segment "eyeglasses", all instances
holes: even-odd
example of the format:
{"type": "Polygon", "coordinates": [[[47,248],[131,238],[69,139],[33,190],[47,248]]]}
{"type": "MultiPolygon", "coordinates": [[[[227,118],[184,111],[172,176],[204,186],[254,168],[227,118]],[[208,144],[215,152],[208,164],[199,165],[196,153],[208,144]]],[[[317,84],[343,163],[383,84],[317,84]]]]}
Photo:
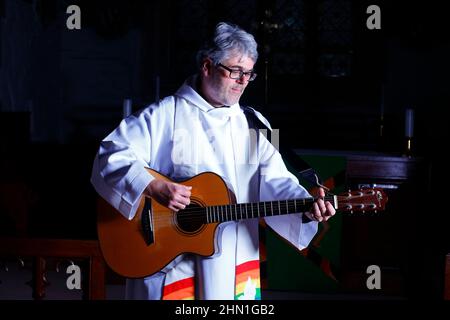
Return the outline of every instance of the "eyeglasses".
{"type": "Polygon", "coordinates": [[[244,79],[248,81],[252,81],[256,78],[257,74],[253,71],[251,71],[245,72],[239,69],[232,69],[223,65],[220,63],[218,63],[218,65],[228,71],[229,71],[229,77],[232,79],[242,79],[240,78],[244,77],[244,79]]]}

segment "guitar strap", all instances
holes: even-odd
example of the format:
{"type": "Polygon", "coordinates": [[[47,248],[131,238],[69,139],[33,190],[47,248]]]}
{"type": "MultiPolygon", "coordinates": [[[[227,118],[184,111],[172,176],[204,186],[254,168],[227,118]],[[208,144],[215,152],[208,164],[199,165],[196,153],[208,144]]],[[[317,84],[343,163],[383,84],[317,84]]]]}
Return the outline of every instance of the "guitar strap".
{"type": "MultiPolygon", "coordinates": [[[[280,152],[285,160],[286,160],[290,163],[298,170],[298,174],[305,180],[314,185],[317,186],[316,178],[317,174],[313,168],[301,158],[290,148],[283,148],[280,152]]],[[[272,129],[265,125],[256,114],[254,109],[250,107],[246,106],[241,106],[250,128],[257,130],[263,130],[268,133],[266,137],[270,143],[271,141],[271,135],[272,129]]],[[[320,179],[318,183],[322,183],[320,179]]]]}
{"type": "Polygon", "coordinates": [[[267,138],[270,143],[271,141],[271,135],[272,129],[267,126],[260,120],[256,114],[254,109],[250,107],[246,106],[241,106],[250,128],[257,130],[266,130],[267,134],[266,138],[267,138]]]}

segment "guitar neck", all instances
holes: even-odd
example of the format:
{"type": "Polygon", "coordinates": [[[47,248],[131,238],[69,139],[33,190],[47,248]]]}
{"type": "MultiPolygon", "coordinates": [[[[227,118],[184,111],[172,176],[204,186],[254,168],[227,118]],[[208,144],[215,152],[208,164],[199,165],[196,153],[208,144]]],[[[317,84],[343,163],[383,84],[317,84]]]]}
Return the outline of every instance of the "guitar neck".
{"type": "MultiPolygon", "coordinates": [[[[203,208],[207,223],[217,223],[229,221],[244,220],[249,219],[283,215],[304,212],[309,210],[316,199],[311,197],[309,198],[271,201],[251,203],[244,203],[224,205],[214,206],[208,206],[203,208]]],[[[337,196],[326,196],[323,200],[329,201],[337,208],[337,196]]]]}

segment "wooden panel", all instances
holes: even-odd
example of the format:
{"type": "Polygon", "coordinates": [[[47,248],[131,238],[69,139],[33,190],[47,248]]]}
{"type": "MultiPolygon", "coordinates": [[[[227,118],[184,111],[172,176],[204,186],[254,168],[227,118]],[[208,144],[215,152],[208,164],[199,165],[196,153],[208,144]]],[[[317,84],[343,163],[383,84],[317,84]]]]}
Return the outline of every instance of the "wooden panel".
{"type": "Polygon", "coordinates": [[[87,299],[105,299],[105,264],[99,246],[98,241],[90,240],[49,239],[33,238],[24,238],[2,237],[0,240],[0,257],[24,257],[28,256],[34,258],[32,288],[33,286],[33,298],[39,300],[45,298],[45,280],[44,276],[45,268],[45,258],[49,257],[56,258],[81,258],[86,260],[85,267],[83,271],[86,281],[83,290],[83,297],[87,299]]]}
{"type": "Polygon", "coordinates": [[[395,180],[393,179],[405,180],[417,173],[417,166],[418,160],[405,157],[371,157],[353,156],[348,158],[347,175],[353,178],[362,177],[373,179],[382,179],[395,180]]]}

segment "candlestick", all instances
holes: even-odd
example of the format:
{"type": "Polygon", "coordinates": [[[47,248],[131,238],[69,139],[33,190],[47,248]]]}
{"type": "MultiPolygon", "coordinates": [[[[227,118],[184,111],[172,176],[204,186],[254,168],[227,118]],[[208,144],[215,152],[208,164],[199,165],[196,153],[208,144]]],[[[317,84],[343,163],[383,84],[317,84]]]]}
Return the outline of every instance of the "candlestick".
{"type": "Polygon", "coordinates": [[[412,109],[406,109],[405,114],[405,132],[406,148],[404,154],[404,156],[411,157],[412,155],[412,142],[414,134],[414,110],[412,109]]]}

